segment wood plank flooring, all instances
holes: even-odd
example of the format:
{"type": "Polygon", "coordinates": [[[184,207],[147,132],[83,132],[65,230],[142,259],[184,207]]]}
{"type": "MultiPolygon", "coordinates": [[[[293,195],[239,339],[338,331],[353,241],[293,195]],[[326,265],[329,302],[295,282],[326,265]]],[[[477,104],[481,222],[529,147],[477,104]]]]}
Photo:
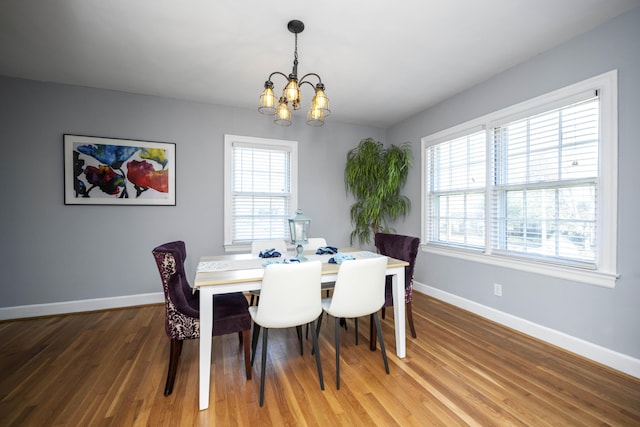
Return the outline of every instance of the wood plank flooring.
{"type": "Polygon", "coordinates": [[[387,320],[382,320],[391,373],[386,376],[380,353],[368,351],[368,320],[360,320],[360,344],[355,347],[353,322],[341,335],[341,390],[335,389],[335,359],[333,318],[324,318],[320,342],[326,390],[320,391],[310,339],[305,342],[305,356],[300,356],[295,329],[270,331],[264,407],[259,408],[259,358],[254,367],[254,379],[246,382],[238,336],[213,337],[211,406],[206,411],[198,411],[198,341],[185,342],[173,394],[167,398],[163,394],[170,344],[164,333],[164,307],[160,305],[0,322],[0,426],[317,426],[462,426],[640,426],[640,380],[594,363],[541,342],[424,295],[416,294],[413,309],[418,338],[407,340],[407,359],[396,358],[391,309],[387,311],[387,320]]]}

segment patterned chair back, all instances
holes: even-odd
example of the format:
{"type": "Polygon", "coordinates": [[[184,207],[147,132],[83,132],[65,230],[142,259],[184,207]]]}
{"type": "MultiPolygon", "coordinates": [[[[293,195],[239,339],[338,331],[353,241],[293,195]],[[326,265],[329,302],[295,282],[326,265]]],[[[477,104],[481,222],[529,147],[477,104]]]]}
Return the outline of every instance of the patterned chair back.
{"type": "Polygon", "coordinates": [[[199,309],[199,293],[190,287],[185,273],[184,264],[186,257],[186,249],[184,241],[175,241],[158,246],[152,251],[161,279],[164,293],[166,317],[165,330],[169,338],[178,340],[191,339],[198,339],[200,334],[199,309]]]}

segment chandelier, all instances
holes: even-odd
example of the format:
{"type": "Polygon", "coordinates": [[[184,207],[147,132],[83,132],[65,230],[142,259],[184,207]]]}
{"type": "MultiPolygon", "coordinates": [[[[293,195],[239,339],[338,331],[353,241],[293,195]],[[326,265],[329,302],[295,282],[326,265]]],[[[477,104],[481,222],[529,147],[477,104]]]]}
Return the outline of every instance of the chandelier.
{"type": "Polygon", "coordinates": [[[315,73],[309,73],[298,79],[297,69],[298,65],[297,40],[298,36],[304,29],[304,23],[298,20],[291,20],[287,26],[288,30],[295,35],[295,45],[293,67],[291,74],[287,75],[278,71],[271,73],[264,85],[264,89],[260,95],[258,109],[260,113],[270,115],[275,115],[274,120],[275,125],[288,126],[291,124],[291,109],[295,110],[299,109],[301,101],[300,89],[305,83],[314,88],[315,94],[311,101],[311,104],[307,113],[307,124],[314,126],[322,126],[324,123],[324,119],[330,115],[329,105],[329,101],[324,92],[325,87],[319,75],[315,73]],[[272,76],[280,75],[287,79],[287,83],[284,88],[281,96],[277,103],[273,88],[272,76]],[[306,78],[313,77],[318,78],[318,83],[314,85],[306,78]]]}

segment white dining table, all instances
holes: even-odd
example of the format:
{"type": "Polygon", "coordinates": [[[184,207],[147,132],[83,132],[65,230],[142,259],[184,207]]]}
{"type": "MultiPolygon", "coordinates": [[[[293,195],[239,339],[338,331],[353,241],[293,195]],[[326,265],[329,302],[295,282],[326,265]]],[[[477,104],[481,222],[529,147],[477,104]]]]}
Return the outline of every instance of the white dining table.
{"type": "MultiPolygon", "coordinates": [[[[210,331],[213,326],[213,295],[237,292],[246,292],[261,289],[265,261],[280,262],[288,257],[264,259],[254,254],[232,254],[234,255],[204,256],[199,260],[194,282],[194,286],[200,290],[200,331],[210,331]]],[[[199,410],[207,409],[209,405],[211,365],[212,335],[208,333],[200,333],[199,369],[199,410]]],[[[409,264],[405,261],[387,257],[388,258],[386,275],[392,276],[392,288],[394,301],[404,301],[405,266],[409,264]]],[[[396,345],[396,353],[398,357],[405,358],[406,352],[405,304],[393,304],[396,345]]],[[[312,253],[302,253],[310,260],[322,260],[322,283],[335,282],[339,268],[339,264],[329,263],[329,259],[334,255],[316,255],[312,253]]],[[[382,256],[372,252],[350,248],[339,251],[348,253],[357,259],[378,256],[382,256]]]]}

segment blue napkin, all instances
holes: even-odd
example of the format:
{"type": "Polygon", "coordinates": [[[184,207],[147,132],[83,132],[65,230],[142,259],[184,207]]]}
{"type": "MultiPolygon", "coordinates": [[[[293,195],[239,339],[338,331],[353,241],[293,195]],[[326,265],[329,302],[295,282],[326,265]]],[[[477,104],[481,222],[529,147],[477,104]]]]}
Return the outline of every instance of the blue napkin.
{"type": "Polygon", "coordinates": [[[265,267],[272,264],[289,264],[300,263],[300,260],[295,258],[288,258],[290,259],[286,259],[283,261],[279,260],[269,259],[263,262],[261,266],[265,267]]]}
{"type": "Polygon", "coordinates": [[[326,247],[321,247],[317,249],[316,254],[322,255],[323,254],[336,254],[338,253],[338,249],[336,247],[328,246],[324,246],[326,247]]]}
{"type": "Polygon", "coordinates": [[[260,252],[259,255],[260,258],[276,258],[281,256],[281,254],[273,248],[271,248],[260,252]]]}
{"type": "Polygon", "coordinates": [[[347,260],[353,260],[356,258],[352,256],[344,253],[339,253],[339,251],[336,255],[328,260],[329,263],[340,264],[344,261],[347,260]]]}

